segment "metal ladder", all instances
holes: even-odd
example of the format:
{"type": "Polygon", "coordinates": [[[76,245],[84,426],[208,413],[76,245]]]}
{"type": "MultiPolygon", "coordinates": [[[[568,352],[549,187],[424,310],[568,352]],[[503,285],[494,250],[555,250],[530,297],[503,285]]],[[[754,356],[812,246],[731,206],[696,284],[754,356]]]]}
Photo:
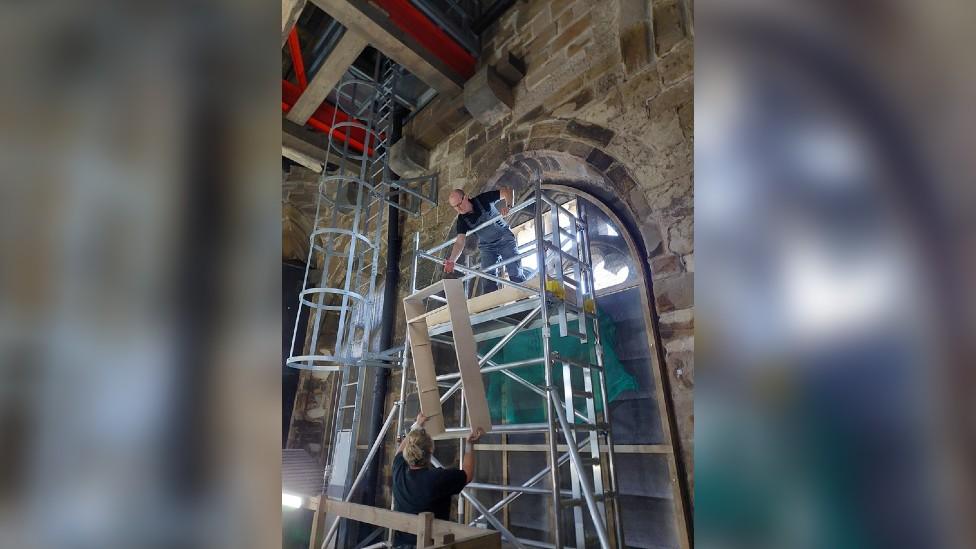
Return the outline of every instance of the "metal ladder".
{"type": "Polygon", "coordinates": [[[547,391],[551,400],[549,418],[551,433],[564,440],[570,453],[569,463],[571,496],[563,497],[559,484],[557,445],[550,441],[549,458],[552,469],[553,505],[557,508],[554,525],[556,545],[572,546],[562,533],[561,515],[564,508],[572,508],[575,547],[591,546],[586,537],[584,514],[587,510],[602,547],[611,546],[606,524],[613,522],[616,545],[622,545],[623,537],[617,495],[616,469],[605,381],[603,349],[595,306],[595,288],[592,270],[586,219],[575,215],[558,204],[541,188],[537,188],[536,239],[538,245],[546,250],[544,262],[539,265],[540,279],[544,279],[544,315],[548,320],[543,329],[547,376],[547,391]],[[554,315],[560,337],[575,337],[585,344],[591,337],[588,328],[592,327],[592,352],[585,360],[563,356],[550,349],[548,327],[554,315]],[[541,204],[548,205],[551,216],[551,241],[546,238],[541,204]],[[552,371],[558,365],[562,367],[562,398],[558,396],[559,388],[554,386],[552,371]],[[550,260],[554,265],[554,285],[550,285],[547,271],[550,260]],[[559,222],[564,216],[569,218],[572,231],[564,230],[559,222]],[[605,463],[601,452],[601,441],[607,450],[605,463]],[[569,314],[575,315],[578,322],[570,325],[569,314]],[[597,412],[596,398],[600,398],[602,413],[597,412]],[[607,470],[608,484],[604,482],[604,466],[607,470]],[[582,414],[577,408],[577,403],[582,403],[582,414]],[[572,244],[568,252],[563,244],[572,244]]]}

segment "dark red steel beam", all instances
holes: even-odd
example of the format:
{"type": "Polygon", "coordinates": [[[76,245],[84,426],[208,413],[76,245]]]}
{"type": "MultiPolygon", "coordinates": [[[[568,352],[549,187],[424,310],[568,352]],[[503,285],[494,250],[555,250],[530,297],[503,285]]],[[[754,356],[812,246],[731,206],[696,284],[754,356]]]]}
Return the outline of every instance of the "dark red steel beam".
{"type": "Polygon", "coordinates": [[[415,39],[425,48],[466,80],[475,73],[476,59],[445,32],[407,0],[372,0],[389,14],[390,19],[396,26],[415,39]]]}
{"type": "Polygon", "coordinates": [[[296,27],[293,27],[288,37],[288,42],[289,50],[298,83],[302,90],[307,89],[308,84],[298,38],[296,27]]]}
{"type": "MultiPolygon", "coordinates": [[[[310,118],[307,122],[307,124],[320,132],[333,135],[338,140],[344,142],[348,141],[351,148],[357,152],[361,153],[363,149],[363,144],[359,141],[346,135],[340,131],[336,131],[332,132],[330,125],[315,118],[310,118]]],[[[286,113],[292,108],[292,105],[282,101],[282,111],[286,113]]],[[[374,155],[374,150],[371,146],[370,151],[370,156],[374,155]]]]}
{"type": "MultiPolygon", "coordinates": [[[[344,142],[348,140],[351,148],[360,153],[363,151],[366,132],[362,129],[349,127],[342,131],[338,130],[334,132],[331,131],[333,122],[357,121],[340,110],[335,108],[327,102],[324,102],[307,122],[310,127],[327,134],[331,133],[339,140],[344,142]]],[[[282,110],[287,113],[298,100],[302,93],[301,89],[292,83],[282,79],[282,110]]],[[[372,145],[369,149],[369,155],[373,156],[375,151],[372,145]]]]}

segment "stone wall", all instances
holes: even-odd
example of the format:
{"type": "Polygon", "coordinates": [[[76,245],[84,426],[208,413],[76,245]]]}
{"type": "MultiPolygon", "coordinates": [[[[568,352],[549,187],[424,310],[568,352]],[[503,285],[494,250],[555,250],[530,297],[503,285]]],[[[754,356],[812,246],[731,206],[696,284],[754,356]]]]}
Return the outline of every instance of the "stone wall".
{"type": "MultiPolygon", "coordinates": [[[[446,201],[447,192],[455,186],[473,194],[502,183],[525,190],[533,173],[541,173],[547,181],[573,185],[593,192],[630,224],[629,228],[648,257],[659,324],[689,486],[693,486],[693,292],[694,270],[693,207],[693,51],[690,6],[681,0],[644,1],[630,0],[536,0],[518,3],[486,31],[481,63],[496,64],[510,53],[525,59],[525,77],[514,87],[511,113],[489,128],[472,119],[431,149],[429,169],[441,173],[441,205],[403,224],[407,235],[420,230],[422,246],[427,247],[450,237],[455,216],[446,201]]],[[[419,285],[429,283],[435,276],[430,267],[418,274],[419,285]]],[[[409,273],[411,240],[405,238],[404,273],[409,273]]],[[[402,291],[409,283],[408,275],[401,280],[402,291]]],[[[403,321],[400,317],[398,334],[403,334],[403,321]]]]}
{"type": "Polygon", "coordinates": [[[299,166],[292,166],[289,171],[282,174],[282,261],[295,261],[304,263],[308,260],[309,244],[309,237],[312,231],[314,222],[316,201],[316,190],[318,183],[318,174],[299,166]]]}

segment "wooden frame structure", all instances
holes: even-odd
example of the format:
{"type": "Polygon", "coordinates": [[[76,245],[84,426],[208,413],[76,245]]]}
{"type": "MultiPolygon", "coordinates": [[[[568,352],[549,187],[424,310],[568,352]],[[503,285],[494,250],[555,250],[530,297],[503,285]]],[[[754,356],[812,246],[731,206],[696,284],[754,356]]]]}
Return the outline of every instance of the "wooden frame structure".
{"type": "Polygon", "coordinates": [[[316,498],[309,502],[309,507],[314,509],[312,536],[309,547],[318,548],[320,539],[318,525],[323,524],[325,515],[329,514],[355,521],[367,523],[394,531],[406,532],[417,535],[417,547],[436,549],[500,549],[501,545],[499,532],[462,525],[448,521],[438,520],[429,512],[417,515],[402,513],[375,507],[330,500],[326,498],[316,498]]]}
{"type": "Polygon", "coordinates": [[[492,429],[484,385],[477,357],[475,342],[464,289],[461,281],[456,279],[445,279],[407,297],[403,301],[419,396],[421,411],[428,418],[427,431],[434,438],[466,437],[473,429],[481,427],[486,434],[492,429]],[[454,334],[454,347],[460,372],[461,386],[466,404],[469,430],[447,433],[442,411],[441,398],[429,335],[428,316],[435,313],[446,313],[454,334]],[[445,294],[446,306],[429,313],[425,312],[424,299],[441,291],[445,294]]]}

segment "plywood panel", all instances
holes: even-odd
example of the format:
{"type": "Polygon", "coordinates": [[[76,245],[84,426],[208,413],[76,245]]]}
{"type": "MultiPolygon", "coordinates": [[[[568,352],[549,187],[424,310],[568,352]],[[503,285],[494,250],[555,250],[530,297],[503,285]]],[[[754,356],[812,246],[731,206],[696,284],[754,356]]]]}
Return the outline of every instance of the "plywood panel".
{"type": "MultiPolygon", "coordinates": [[[[408,334],[410,342],[416,381],[418,385],[419,399],[422,414],[428,417],[425,428],[432,437],[445,432],[445,426],[436,379],[436,372],[426,322],[420,321],[408,324],[408,334]]],[[[407,319],[423,310],[418,300],[407,298],[404,302],[404,308],[407,319]]]]}
{"type": "MultiPolygon", "coordinates": [[[[495,291],[467,300],[467,308],[469,316],[512,302],[534,296],[536,292],[527,292],[517,288],[507,285],[495,291]]],[[[426,321],[429,326],[435,326],[450,321],[450,314],[446,305],[426,314],[426,321]]],[[[538,288],[538,278],[534,277],[524,282],[524,285],[534,288],[538,288]]]]}
{"type": "Polygon", "coordinates": [[[481,427],[486,433],[491,431],[491,422],[485,392],[484,384],[477,357],[474,336],[467,307],[467,301],[462,282],[456,278],[443,281],[445,290],[454,340],[454,344],[468,413],[469,425],[472,429],[481,427]]]}

